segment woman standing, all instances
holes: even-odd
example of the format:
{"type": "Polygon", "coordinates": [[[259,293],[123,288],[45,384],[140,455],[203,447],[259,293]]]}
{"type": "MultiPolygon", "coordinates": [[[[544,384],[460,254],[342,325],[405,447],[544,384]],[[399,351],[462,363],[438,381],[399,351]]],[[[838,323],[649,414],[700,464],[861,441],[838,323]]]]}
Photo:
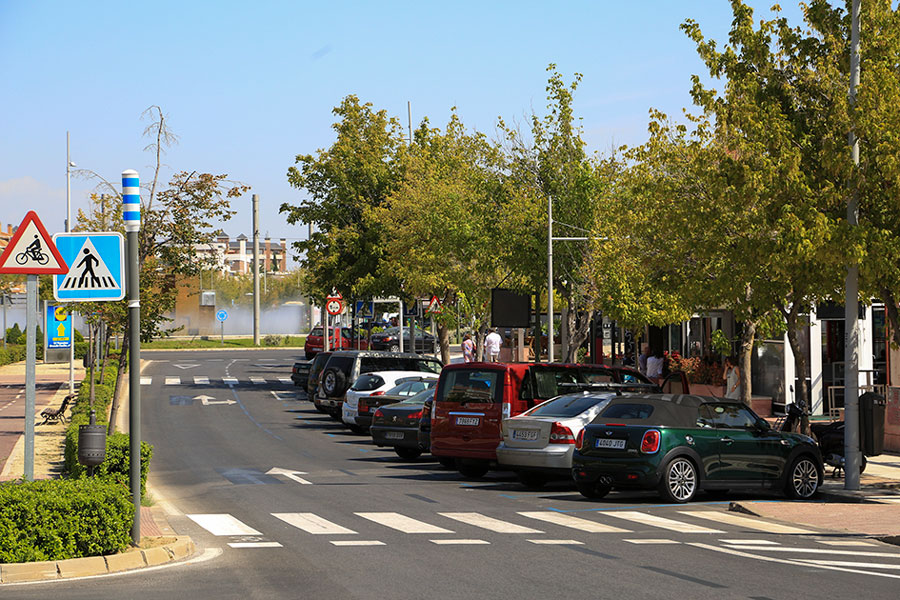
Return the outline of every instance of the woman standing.
{"type": "Polygon", "coordinates": [[[475,344],[470,333],[466,333],[463,340],[462,345],[463,358],[465,363],[474,362],[475,360],[475,344]]]}
{"type": "Polygon", "coordinates": [[[725,399],[740,399],[741,395],[740,382],[740,371],[736,364],[734,357],[728,356],[724,361],[725,369],[723,375],[723,380],[725,383],[725,399]]]}

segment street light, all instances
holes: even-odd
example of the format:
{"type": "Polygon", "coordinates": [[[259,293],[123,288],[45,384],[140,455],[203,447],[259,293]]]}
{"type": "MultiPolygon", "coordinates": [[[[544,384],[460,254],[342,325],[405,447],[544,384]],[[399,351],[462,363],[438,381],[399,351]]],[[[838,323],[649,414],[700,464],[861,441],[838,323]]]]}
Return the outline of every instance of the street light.
{"type": "MultiPolygon", "coordinates": [[[[67,213],[66,211],[65,232],[71,232],[71,190],[70,181],[71,169],[77,165],[70,159],[70,136],[67,130],[67,157],[66,174],[67,180],[66,195],[67,213]]],[[[69,343],[70,350],[69,355],[69,395],[74,395],[74,315],[72,318],[72,330],[69,343]]]]}

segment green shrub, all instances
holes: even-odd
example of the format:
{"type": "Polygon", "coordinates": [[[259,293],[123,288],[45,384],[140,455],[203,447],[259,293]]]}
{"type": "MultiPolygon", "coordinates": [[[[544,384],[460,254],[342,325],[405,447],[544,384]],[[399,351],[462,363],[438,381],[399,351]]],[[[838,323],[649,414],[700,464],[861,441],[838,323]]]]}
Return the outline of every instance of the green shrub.
{"type": "Polygon", "coordinates": [[[23,346],[25,341],[24,339],[22,330],[19,327],[18,323],[14,323],[13,327],[6,329],[6,340],[7,344],[17,345],[21,343],[23,346]]]}
{"type": "Polygon", "coordinates": [[[26,350],[24,345],[19,346],[17,345],[8,345],[6,349],[0,348],[0,366],[25,360],[26,350]]]}
{"type": "Polygon", "coordinates": [[[134,509],[126,486],[98,479],[44,480],[32,482],[7,482],[0,485],[0,562],[22,562],[66,559],[117,553],[129,545],[134,509]]]}
{"type": "Polygon", "coordinates": [[[263,339],[263,345],[268,346],[279,346],[283,345],[284,340],[282,336],[277,335],[273,335],[269,334],[271,335],[266,335],[263,339]]]}

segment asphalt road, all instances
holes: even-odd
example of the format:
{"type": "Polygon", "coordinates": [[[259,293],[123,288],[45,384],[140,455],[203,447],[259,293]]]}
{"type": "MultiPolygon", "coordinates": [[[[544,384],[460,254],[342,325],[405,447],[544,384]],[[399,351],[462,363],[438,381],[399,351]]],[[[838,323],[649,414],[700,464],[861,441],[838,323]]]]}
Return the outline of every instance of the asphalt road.
{"type": "Polygon", "coordinates": [[[797,531],[776,523],[732,520],[740,515],[723,511],[728,501],[702,501],[686,506],[661,505],[656,495],[614,493],[598,503],[585,500],[569,484],[555,484],[539,493],[525,491],[509,473],[497,472],[478,482],[467,481],[426,457],[409,464],[316,411],[288,381],[294,354],[283,351],[147,352],[142,397],[143,437],[154,445],[150,483],[161,493],[175,531],[193,536],[203,558],[190,564],[89,580],[22,586],[9,593],[18,598],[116,598],[137,597],[370,599],[475,598],[774,598],[811,599],[856,597],[863,589],[868,598],[894,598],[900,576],[900,549],[875,541],[797,531]]]}

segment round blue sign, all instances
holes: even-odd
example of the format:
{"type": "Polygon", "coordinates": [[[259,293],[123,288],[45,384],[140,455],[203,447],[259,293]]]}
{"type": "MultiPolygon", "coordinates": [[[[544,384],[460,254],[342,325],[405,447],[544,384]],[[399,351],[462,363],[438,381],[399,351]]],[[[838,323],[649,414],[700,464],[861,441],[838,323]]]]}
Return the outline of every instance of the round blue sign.
{"type": "Polygon", "coordinates": [[[216,314],[216,319],[221,322],[223,322],[227,319],[228,313],[224,310],[218,310],[216,314]]]}

